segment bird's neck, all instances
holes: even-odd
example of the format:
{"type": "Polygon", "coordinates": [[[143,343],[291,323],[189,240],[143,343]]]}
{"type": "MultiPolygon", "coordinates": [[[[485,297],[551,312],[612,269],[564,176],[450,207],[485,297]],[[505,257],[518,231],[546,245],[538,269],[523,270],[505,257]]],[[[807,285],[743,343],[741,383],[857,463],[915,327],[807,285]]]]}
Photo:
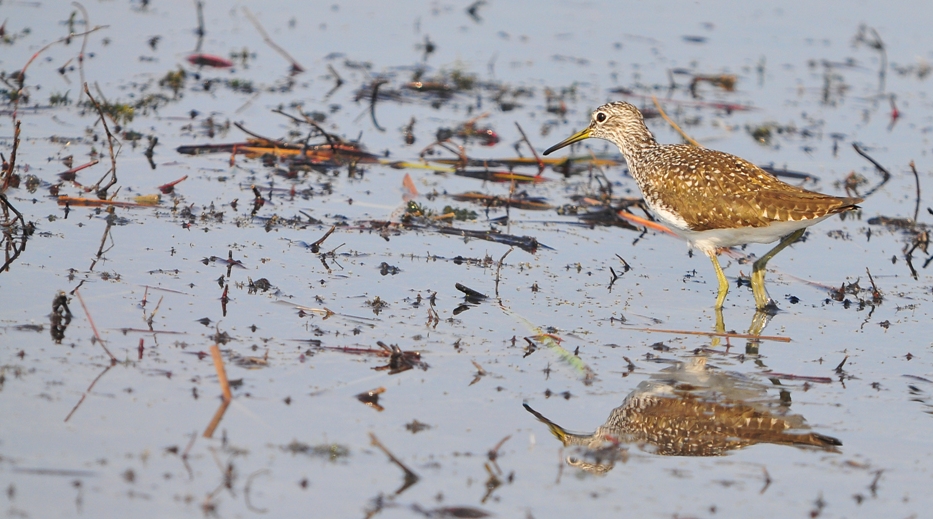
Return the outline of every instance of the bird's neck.
{"type": "Polygon", "coordinates": [[[643,125],[635,130],[630,130],[617,141],[616,143],[620,151],[627,163],[631,174],[641,183],[639,165],[645,156],[660,146],[650,131],[646,126],[643,125]]]}

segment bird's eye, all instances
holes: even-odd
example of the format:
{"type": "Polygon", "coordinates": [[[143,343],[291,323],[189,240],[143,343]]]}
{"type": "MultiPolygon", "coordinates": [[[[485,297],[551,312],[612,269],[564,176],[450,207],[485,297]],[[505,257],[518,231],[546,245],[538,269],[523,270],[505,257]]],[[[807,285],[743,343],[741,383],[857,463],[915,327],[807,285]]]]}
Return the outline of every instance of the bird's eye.
{"type": "Polygon", "coordinates": [[[598,112],[595,117],[596,121],[600,123],[604,122],[607,118],[606,114],[602,112],[598,112]]]}

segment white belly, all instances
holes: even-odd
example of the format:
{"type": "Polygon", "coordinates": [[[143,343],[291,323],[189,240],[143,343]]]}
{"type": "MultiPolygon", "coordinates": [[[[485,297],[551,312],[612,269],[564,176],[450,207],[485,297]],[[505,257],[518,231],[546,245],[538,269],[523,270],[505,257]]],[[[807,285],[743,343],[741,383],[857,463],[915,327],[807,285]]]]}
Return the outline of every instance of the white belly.
{"type": "Polygon", "coordinates": [[[826,215],[818,218],[793,221],[775,222],[766,227],[747,227],[716,229],[701,231],[695,231],[691,230],[684,219],[663,207],[653,204],[648,204],[651,210],[659,220],[669,227],[673,232],[688,241],[690,245],[706,253],[713,253],[720,248],[737,246],[752,243],[771,243],[799,229],[813,225],[825,219],[831,215],[826,215]]]}
{"type": "Polygon", "coordinates": [[[706,253],[714,252],[720,248],[737,246],[752,243],[771,243],[798,230],[820,222],[831,215],[826,215],[818,218],[794,221],[776,222],[766,227],[750,227],[708,230],[699,232],[686,229],[674,229],[674,232],[686,239],[692,246],[706,253]]]}

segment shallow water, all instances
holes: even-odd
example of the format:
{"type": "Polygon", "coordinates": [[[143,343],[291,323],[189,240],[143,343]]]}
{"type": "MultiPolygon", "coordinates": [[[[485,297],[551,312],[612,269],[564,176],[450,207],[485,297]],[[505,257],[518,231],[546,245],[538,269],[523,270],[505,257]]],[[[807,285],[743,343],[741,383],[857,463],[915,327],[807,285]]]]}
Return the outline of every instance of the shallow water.
{"type": "MultiPolygon", "coordinates": [[[[95,112],[75,105],[82,97],[76,63],[81,41],[53,45],[28,67],[16,173],[38,177],[38,189],[10,188],[5,194],[37,229],[0,279],[0,508],[9,517],[358,516],[557,516],[712,517],[716,516],[923,517],[929,506],[931,446],[930,274],[922,248],[913,252],[914,279],[903,254],[917,234],[868,223],[873,217],[913,218],[917,188],[908,163],[915,161],[920,185],[919,225],[929,222],[931,101],[927,71],[933,54],[929,4],[872,5],[822,1],[799,7],[737,3],[618,5],[606,2],[482,4],[473,20],[462,5],[439,2],[391,8],[363,1],[307,6],[285,2],[205,4],[203,52],[228,57],[245,49],[250,58],[230,69],[197,68],[184,60],[197,46],[195,9],[190,1],[87,4],[91,26],[107,25],[88,37],[84,74],[95,97],[126,103],[153,92],[167,96],[164,104],[124,125],[144,137],[134,148],[125,138],[117,156],[118,200],[126,201],[188,175],[157,207],[118,208],[113,212],[58,204],[49,187],[60,184],[61,195],[90,196],[58,177],[69,154],[77,166],[99,152],[101,163],[77,174],[81,185],[94,184],[110,167],[106,138],[95,112]],[[486,209],[447,196],[472,191],[508,197],[511,185],[375,163],[283,178],[257,157],[178,154],[177,146],[242,142],[248,137],[228,121],[263,136],[302,140],[308,131],[271,110],[322,112],[326,130],[394,160],[415,161],[441,127],[452,128],[477,115],[502,138],[496,146],[464,145],[469,158],[513,158],[521,124],[538,153],[584,126],[593,107],[620,98],[649,109],[651,93],[703,145],[819,178],[804,186],[840,196],[850,171],[865,176],[864,194],[881,180],[874,167],[851,148],[854,142],[893,174],[891,180],[868,197],[856,218],[826,220],[769,264],[768,289],[782,309],[762,332],[791,342],[726,340],[685,333],[713,331],[716,281],[707,259],[664,233],[585,225],[558,210],[486,209]],[[570,431],[591,434],[624,400],[701,353],[710,371],[656,390],[667,398],[698,398],[794,420],[793,434],[815,433],[842,441],[838,448],[798,448],[766,440],[714,456],[673,456],[648,440],[605,435],[598,450],[565,447],[523,404],[570,431]],[[406,208],[405,173],[421,195],[414,200],[439,214],[445,205],[477,211],[477,220],[452,223],[459,228],[534,237],[543,247],[532,253],[492,242],[412,229],[372,230],[371,220],[399,222],[406,208]],[[384,92],[400,88],[420,66],[428,77],[459,71],[494,86],[459,93],[433,107],[427,95],[379,101],[371,118],[368,84],[385,77],[384,92]],[[210,350],[218,335],[234,397],[212,438],[202,437],[222,399],[210,350]],[[266,45],[241,8],[246,4],[272,38],[307,70],[289,85],[288,62],[266,45]],[[421,364],[400,373],[372,369],[389,363],[377,342],[420,353],[421,364]],[[57,344],[50,315],[57,292],[65,290],[72,316],[57,344]],[[734,93],[702,82],[694,99],[686,89],[695,74],[738,76],[734,93]],[[878,31],[888,56],[882,85],[880,52],[855,40],[863,22],[878,31]],[[178,98],[158,81],[181,66],[189,74],[178,98]],[[501,87],[530,89],[506,112],[494,98],[501,87]],[[564,116],[546,111],[545,89],[566,90],[564,116]],[[371,442],[371,434],[420,479],[404,489],[404,472],[371,442]],[[566,459],[612,461],[611,470],[587,471],[565,463],[566,459]],[[857,281],[863,290],[834,301],[832,289],[857,281]],[[380,387],[379,411],[355,397],[380,387]],[[726,112],[698,102],[749,105],[753,110],[726,112]],[[490,297],[467,303],[457,282],[490,297]],[[158,137],[151,166],[144,153],[149,135],[158,137]],[[233,91],[231,79],[252,82],[254,92],[233,91]],[[50,95],[67,93],[71,105],[49,106],[50,95]],[[254,184],[267,201],[253,217],[254,184]],[[316,254],[306,247],[337,226],[316,254]],[[248,284],[263,277],[273,288],[252,292],[248,284]],[[771,128],[767,144],[752,138],[754,129],[771,128]],[[884,298],[873,303],[867,268],[884,298]],[[414,144],[406,144],[403,128],[414,118],[414,144]],[[330,64],[346,83],[332,92],[330,64]],[[115,360],[97,343],[90,318],[115,360]],[[221,126],[208,136],[207,117],[221,126]],[[426,37],[437,49],[424,55],[426,37]]],[[[7,42],[0,47],[0,71],[17,71],[46,44],[67,35],[72,6],[58,3],[4,2],[7,42]]],[[[599,196],[592,174],[565,177],[548,168],[545,182],[515,187],[558,207],[573,204],[576,195],[599,196]]],[[[724,312],[726,330],[746,331],[755,313],[751,291],[735,282],[752,268],[738,256],[721,258],[732,286],[724,312]]],[[[615,196],[639,195],[623,166],[605,168],[615,196]]],[[[8,159],[13,145],[11,104],[0,107],[0,150],[8,159]]],[[[661,142],[678,142],[678,135],[658,117],[648,124],[661,142]]],[[[614,151],[603,141],[587,141],[576,153],[614,151]]],[[[766,246],[751,246],[740,253],[764,254],[766,246]]]]}

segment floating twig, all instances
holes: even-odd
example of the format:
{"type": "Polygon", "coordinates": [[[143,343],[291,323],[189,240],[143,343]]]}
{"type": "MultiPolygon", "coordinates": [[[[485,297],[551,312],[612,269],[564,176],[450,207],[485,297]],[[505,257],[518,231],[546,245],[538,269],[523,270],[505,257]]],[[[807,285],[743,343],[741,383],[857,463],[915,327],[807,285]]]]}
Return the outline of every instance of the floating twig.
{"type": "Polygon", "coordinates": [[[113,362],[105,368],[92,382],[85,391],[85,392],[66,417],[65,416],[64,422],[68,422],[73,415],[77,410],[86,398],[86,397],[96,384],[115,364],[113,362]]]}
{"type": "Polygon", "coordinates": [[[913,221],[916,225],[918,218],[921,199],[920,183],[918,173],[913,160],[910,160],[909,166],[915,179],[915,187],[916,191],[915,208],[913,216],[913,221]]]}
{"type": "Polygon", "coordinates": [[[224,399],[213,416],[209,424],[202,435],[204,438],[211,438],[223,417],[231,402],[231,401],[224,399]]]}
{"type": "MultiPolygon", "coordinates": [[[[0,185],[0,193],[4,193],[8,188],[14,176],[16,159],[20,138],[21,121],[16,120],[14,115],[14,132],[13,145],[9,162],[3,160],[5,167],[3,171],[0,171],[0,175],[3,175],[2,181],[2,185],[0,185]]],[[[8,202],[5,203],[9,206],[8,202]]]]}
{"type": "MultiPolygon", "coordinates": [[[[338,150],[342,152],[345,148],[339,145],[344,144],[340,138],[327,132],[308,115],[301,111],[302,118],[298,118],[279,109],[274,109],[272,111],[290,118],[296,122],[299,123],[303,122],[312,126],[325,138],[331,151],[334,155],[333,159],[337,159],[338,150]]],[[[307,145],[301,151],[302,156],[307,153],[307,145]]]]}
{"type": "Polygon", "coordinates": [[[176,185],[182,182],[188,178],[188,174],[178,179],[162,185],[157,188],[157,189],[164,194],[169,194],[173,192],[176,185]]]}
{"type": "Polygon", "coordinates": [[[19,244],[16,244],[11,233],[4,233],[3,237],[3,241],[9,240],[6,245],[6,260],[0,267],[0,272],[8,271],[9,267],[20,255],[25,249],[28,238],[34,231],[34,226],[32,223],[26,224],[22,215],[9,201],[5,194],[0,191],[0,202],[3,208],[4,218],[8,219],[8,209],[13,211],[20,222],[22,226],[22,232],[19,244]],[[12,249],[12,254],[9,253],[12,249]]]}
{"type": "Polygon", "coordinates": [[[717,332],[686,330],[675,330],[651,328],[626,328],[635,331],[654,333],[665,333],[677,335],[694,335],[712,337],[717,337],[760,340],[789,343],[793,340],[788,337],[750,334],[744,334],[725,332],[717,332]]]}
{"type": "MultiPolygon", "coordinates": [[[[111,247],[107,249],[109,251],[113,246],[113,239],[110,235],[113,223],[113,218],[107,218],[107,224],[101,238],[101,242],[98,250],[88,270],[94,271],[93,270],[105,251],[104,252],[104,247],[109,236],[111,238],[111,247]]],[[[113,208],[109,206],[107,210],[111,216],[113,213],[113,208]]]]}
{"type": "Polygon", "coordinates": [[[203,12],[203,0],[195,0],[195,3],[198,26],[194,33],[198,36],[196,47],[194,52],[199,53],[202,47],[203,39],[206,34],[203,12]]]}
{"type": "Polygon", "coordinates": [[[264,42],[290,62],[292,75],[306,71],[289,53],[279,46],[271,39],[262,26],[247,7],[243,7],[243,11],[263,38],[264,42]]]}
{"type": "Polygon", "coordinates": [[[429,366],[421,360],[421,353],[416,351],[404,351],[396,345],[387,345],[381,341],[376,342],[383,350],[382,356],[389,356],[389,361],[387,365],[371,368],[377,371],[389,370],[389,375],[397,374],[419,366],[423,370],[427,370],[429,366]]]}
{"type": "Polygon", "coordinates": [[[883,297],[874,280],[869,270],[866,266],[866,271],[872,287],[872,302],[876,304],[881,304],[883,297]]]}
{"type": "Polygon", "coordinates": [[[160,334],[169,335],[186,335],[190,332],[181,331],[163,330],[154,330],[142,328],[133,328],[126,327],[122,328],[114,328],[112,329],[118,331],[124,335],[131,333],[140,333],[148,335],[156,335],[160,334]]]}
{"type": "Polygon", "coordinates": [[[834,371],[841,374],[843,371],[843,367],[846,362],[847,362],[848,356],[847,354],[840,363],[835,367],[834,371]]]}
{"type": "Polygon", "coordinates": [[[145,151],[144,150],[144,155],[149,163],[152,170],[156,170],[156,165],[153,159],[155,146],[158,145],[159,138],[151,134],[148,138],[149,143],[145,151]]]}
{"type": "Polygon", "coordinates": [[[537,176],[540,176],[543,172],[545,168],[545,164],[530,141],[520,125],[517,121],[515,123],[524,141],[528,146],[532,153],[538,165],[538,171],[537,176]]]}
{"type": "Polygon", "coordinates": [[[107,137],[109,152],[112,164],[111,170],[94,185],[92,189],[95,189],[99,198],[103,199],[107,199],[107,192],[117,181],[116,171],[117,171],[116,161],[113,143],[114,138],[106,122],[106,119],[99,103],[94,99],[89,90],[87,83],[83,83],[85,93],[95,107],[98,113],[107,137]],[[100,187],[100,184],[108,174],[112,175],[109,182],[105,187],[100,187]]]}
{"type": "Polygon", "coordinates": [[[487,452],[487,457],[490,461],[494,462],[498,459],[499,451],[506,441],[508,441],[511,437],[511,435],[507,435],[494,446],[491,450],[487,452]]]}
{"type": "Polygon", "coordinates": [[[222,391],[223,398],[226,402],[232,400],[232,394],[219,347],[215,344],[210,347],[211,354],[214,365],[222,391]]]}
{"type": "Polygon", "coordinates": [[[268,508],[257,508],[252,505],[250,497],[250,491],[253,480],[258,476],[271,473],[268,469],[261,469],[252,473],[247,479],[244,489],[244,499],[247,506],[253,512],[262,514],[268,512],[268,508]]]}
{"type": "Polygon", "coordinates": [[[63,180],[71,181],[75,181],[75,174],[80,171],[87,168],[95,165],[99,163],[99,159],[95,159],[85,164],[71,168],[65,171],[58,174],[57,176],[63,180]]]}
{"type": "Polygon", "coordinates": [[[863,43],[869,47],[879,52],[880,58],[879,70],[878,74],[879,78],[879,92],[885,91],[885,86],[887,63],[887,57],[885,45],[881,38],[879,33],[872,27],[863,24],[859,27],[859,31],[853,40],[855,44],[863,43]],[[871,33],[870,38],[866,33],[871,33]]]}
{"type": "Polygon", "coordinates": [[[762,494],[768,489],[772,482],[770,475],[765,467],[762,467],[764,482],[765,482],[763,487],[758,494],[762,494]]]}
{"type": "Polygon", "coordinates": [[[109,351],[100,335],[83,299],[78,289],[74,289],[74,294],[78,299],[82,307],[85,312],[95,337],[110,358],[112,366],[118,362],[115,356],[109,351]]]}
{"type": "Polygon", "coordinates": [[[891,176],[890,172],[876,161],[860,148],[858,144],[853,142],[852,145],[856,152],[874,165],[878,172],[882,173],[882,181],[876,186],[864,194],[863,198],[867,198],[884,185],[890,180],[891,176]]]}
{"type": "Polygon", "coordinates": [[[329,98],[332,94],[344,84],[344,81],[339,74],[332,65],[328,64],[328,69],[335,79],[335,84],[333,88],[325,95],[325,99],[329,98]]]}
{"type": "Polygon", "coordinates": [[[220,406],[213,416],[211,421],[205,430],[202,436],[206,438],[211,438],[216,429],[223,417],[228,407],[232,401],[232,394],[226,374],[220,350],[216,343],[211,346],[210,350],[214,365],[222,391],[222,401],[220,406]]]}
{"type": "Polygon", "coordinates": [[[488,374],[482,366],[474,360],[471,360],[472,363],[477,370],[473,379],[468,386],[471,386],[480,381],[482,377],[488,374]]]}
{"type": "Polygon", "coordinates": [[[381,412],[385,409],[378,402],[380,394],[384,393],[386,390],[384,386],[355,395],[359,401],[372,408],[380,412],[381,412]]]}
{"type": "MultiPolygon", "coordinates": [[[[83,67],[89,33],[85,32],[82,36],[82,45],[77,60],[78,61],[79,75],[81,84],[85,84],[85,76],[83,67]]],[[[90,24],[88,13],[84,6],[80,3],[75,1],[71,4],[81,11],[84,23],[84,27],[88,27],[90,24]]]]}
{"type": "Polygon", "coordinates": [[[448,227],[437,227],[432,229],[441,234],[453,235],[468,238],[474,238],[517,247],[529,253],[534,254],[539,247],[549,249],[551,248],[538,242],[536,238],[527,236],[519,236],[486,231],[448,227]]]}
{"type": "MultiPolygon", "coordinates": [[[[911,273],[911,275],[915,280],[918,279],[918,274],[912,263],[912,254],[919,248],[926,254],[929,244],[929,231],[924,230],[917,233],[909,247],[905,245],[905,259],[911,273]]],[[[930,261],[929,257],[924,265],[925,266],[930,261]]]]}
{"type": "Polygon", "coordinates": [[[372,91],[370,101],[370,113],[372,121],[377,130],[381,132],[385,132],[385,129],[379,125],[376,119],[375,111],[375,107],[378,96],[378,91],[381,85],[388,83],[388,80],[384,79],[379,79],[374,81],[372,85],[372,91]]]}
{"type": "Polygon", "coordinates": [[[891,108],[890,116],[891,120],[888,126],[888,131],[892,130],[899,119],[901,115],[896,105],[896,95],[892,93],[889,97],[889,101],[891,108]]]}
{"type": "Polygon", "coordinates": [[[123,207],[127,208],[132,207],[149,207],[156,205],[155,201],[148,198],[139,198],[147,203],[95,199],[89,198],[73,197],[65,195],[60,195],[57,200],[59,205],[78,206],[91,206],[89,207],[106,206],[123,207]]]}
{"type": "Polygon", "coordinates": [[[228,68],[234,66],[234,62],[222,57],[214,55],[202,53],[197,53],[189,55],[186,59],[189,63],[201,67],[207,66],[217,68],[228,68]]]}
{"type": "Polygon", "coordinates": [[[195,442],[197,438],[197,431],[193,431],[190,439],[186,447],[180,455],[180,457],[189,475],[189,479],[193,481],[194,475],[192,471],[188,462],[190,452],[193,447],[195,442]]]}
{"type": "Polygon", "coordinates": [[[472,300],[478,302],[489,298],[487,295],[470,288],[460,283],[455,283],[455,288],[459,291],[463,293],[467,299],[472,300]]]}
{"type": "Polygon", "coordinates": [[[621,210],[616,212],[618,216],[633,223],[642,225],[648,228],[671,235],[671,236],[680,237],[667,227],[662,224],[640,217],[626,211],[621,210]]]}
{"type": "Polygon", "coordinates": [[[657,96],[652,96],[651,98],[663,119],[687,142],[694,146],[702,148],[700,144],[683,131],[678,124],[671,119],[664,111],[656,97],[657,96]]]}
{"type": "Polygon", "coordinates": [[[472,18],[474,22],[479,23],[483,20],[478,13],[479,8],[487,4],[487,0],[476,0],[466,8],[467,14],[472,18]]]}
{"type": "Polygon", "coordinates": [[[441,147],[453,153],[458,156],[458,160],[455,165],[458,169],[466,168],[470,162],[465,152],[464,146],[456,145],[458,149],[453,149],[450,147],[455,145],[449,138],[436,141],[427,146],[419,153],[419,157],[424,161],[426,154],[435,147],[441,147]]]}
{"type": "Polygon", "coordinates": [[[329,236],[335,232],[336,226],[332,226],[321,238],[314,242],[310,244],[309,248],[310,248],[311,252],[317,254],[320,250],[320,246],[329,236]]]}
{"type": "MultiPolygon", "coordinates": [[[[247,130],[243,125],[237,122],[233,122],[234,126],[248,135],[265,142],[269,143],[273,146],[289,146],[289,144],[281,140],[268,138],[247,130]]],[[[177,150],[182,153],[187,153],[180,148],[177,150]]],[[[244,147],[241,145],[234,145],[234,148],[239,147],[244,147]]],[[[298,121],[298,119],[293,116],[288,116],[298,121]]],[[[273,112],[283,113],[274,109],[273,112]]],[[[226,149],[222,150],[226,152],[226,149]]]]}
{"type": "MultiPolygon", "coordinates": [[[[17,105],[24,87],[23,82],[25,77],[25,73],[27,69],[35,59],[46,50],[52,46],[59,43],[65,43],[71,40],[71,38],[88,35],[101,29],[109,27],[110,26],[97,26],[81,33],[72,33],[67,36],[51,42],[47,44],[34,53],[21,70],[18,77],[19,88],[16,93],[15,101],[17,105]]],[[[16,119],[16,111],[14,108],[14,119],[16,119]]]]}
{"type": "Polygon", "coordinates": [[[878,483],[884,471],[883,469],[881,470],[875,470],[875,476],[872,481],[868,488],[872,494],[873,497],[877,497],[878,483]]]}
{"type": "Polygon", "coordinates": [[[406,466],[387,449],[378,439],[371,431],[369,434],[371,440],[371,444],[380,450],[396,465],[405,473],[404,485],[395,491],[395,495],[399,495],[408,488],[418,482],[419,476],[406,466]]]}
{"type": "Polygon", "coordinates": [[[514,247],[510,247],[503,255],[500,259],[498,263],[496,271],[495,284],[495,289],[496,297],[500,296],[499,295],[498,290],[500,278],[500,272],[503,265],[505,259],[514,249],[514,247]]]}
{"type": "Polygon", "coordinates": [[[821,383],[832,383],[834,379],[827,377],[807,376],[781,373],[770,371],[761,372],[761,374],[769,378],[776,378],[786,380],[800,380],[808,382],[821,383]]]}

